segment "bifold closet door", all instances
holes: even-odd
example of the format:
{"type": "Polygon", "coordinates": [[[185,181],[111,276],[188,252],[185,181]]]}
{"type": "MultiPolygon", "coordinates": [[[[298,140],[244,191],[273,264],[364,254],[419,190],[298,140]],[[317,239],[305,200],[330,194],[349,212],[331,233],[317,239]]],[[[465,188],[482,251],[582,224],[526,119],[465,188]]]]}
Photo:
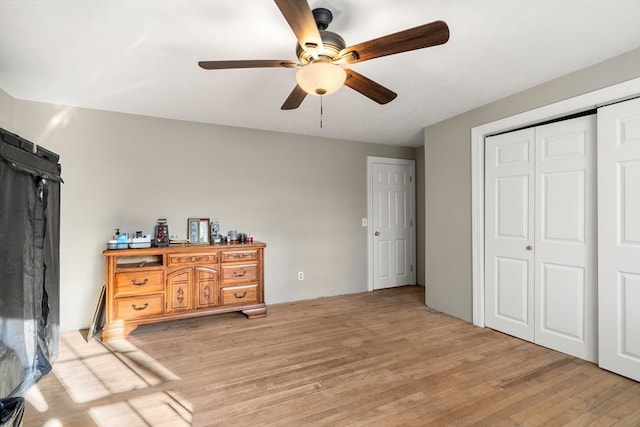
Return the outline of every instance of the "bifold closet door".
{"type": "Polygon", "coordinates": [[[596,256],[595,131],[595,116],[588,116],[486,138],[485,154],[485,322],[488,327],[591,361],[597,358],[596,256]]]}
{"type": "Polygon", "coordinates": [[[596,164],[596,115],[591,115],[542,126],[536,128],[535,203],[535,310],[536,316],[535,343],[593,362],[597,361],[597,281],[596,164]]]}
{"type": "Polygon", "coordinates": [[[534,156],[535,136],[534,129],[531,128],[487,138],[485,142],[485,318],[486,326],[529,341],[534,341],[534,270],[533,263],[534,225],[533,216],[534,194],[534,156]]]}
{"type": "Polygon", "coordinates": [[[598,228],[599,326],[599,365],[604,368],[640,382],[640,99],[635,99],[598,109],[598,228]]]}

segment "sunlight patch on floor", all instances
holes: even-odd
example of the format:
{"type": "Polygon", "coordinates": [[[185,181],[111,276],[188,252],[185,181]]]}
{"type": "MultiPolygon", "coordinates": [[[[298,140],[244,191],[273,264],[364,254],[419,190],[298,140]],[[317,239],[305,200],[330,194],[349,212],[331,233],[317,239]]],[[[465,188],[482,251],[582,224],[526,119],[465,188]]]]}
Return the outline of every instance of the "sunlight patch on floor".
{"type": "Polygon", "coordinates": [[[60,340],[60,358],[54,365],[53,372],[74,402],[83,403],[92,401],[115,394],[156,385],[164,382],[180,379],[178,377],[148,355],[126,340],[118,340],[104,344],[96,340],[87,344],[80,334],[63,335],[60,340]]]}
{"type": "Polygon", "coordinates": [[[48,411],[49,407],[37,384],[35,384],[28,390],[24,397],[26,401],[30,404],[39,412],[43,412],[48,411]]]}
{"type": "Polygon", "coordinates": [[[43,394],[36,383],[25,395],[25,399],[40,415],[39,425],[46,427],[59,427],[65,425],[69,419],[73,423],[89,423],[91,419],[99,427],[114,426],[190,426],[192,421],[193,406],[179,394],[169,389],[174,381],[181,379],[152,357],[139,349],[130,341],[122,339],[112,340],[106,343],[94,340],[87,343],[81,333],[65,333],[60,336],[58,357],[51,374],[65,393],[43,394]]]}
{"type": "Polygon", "coordinates": [[[109,405],[99,406],[91,408],[89,412],[96,423],[101,427],[120,426],[165,426],[178,427],[191,425],[193,408],[191,404],[180,399],[177,393],[167,392],[157,392],[109,405]]]}

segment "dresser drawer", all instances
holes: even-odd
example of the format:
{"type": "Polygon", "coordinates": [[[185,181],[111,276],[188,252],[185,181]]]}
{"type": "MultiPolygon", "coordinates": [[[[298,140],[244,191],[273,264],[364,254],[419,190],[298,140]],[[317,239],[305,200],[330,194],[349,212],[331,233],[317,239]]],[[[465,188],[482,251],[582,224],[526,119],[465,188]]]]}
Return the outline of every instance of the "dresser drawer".
{"type": "Polygon", "coordinates": [[[114,295],[118,296],[121,295],[154,292],[158,292],[163,290],[163,270],[150,270],[148,271],[120,272],[115,274],[115,278],[114,295]]]}
{"type": "Polygon", "coordinates": [[[257,249],[247,249],[249,250],[227,251],[222,251],[222,262],[231,262],[246,261],[257,260],[257,249]]]}
{"type": "Polygon", "coordinates": [[[210,253],[176,253],[167,255],[167,266],[180,266],[184,265],[205,264],[217,264],[218,260],[218,252],[214,252],[210,253]]]}
{"type": "Polygon", "coordinates": [[[249,285],[222,288],[222,305],[226,306],[230,305],[247,304],[253,304],[257,303],[257,284],[253,284],[249,285]]]}
{"type": "Polygon", "coordinates": [[[125,320],[142,318],[161,315],[163,314],[164,300],[164,294],[150,294],[150,295],[115,298],[115,318],[125,320]]]}
{"type": "Polygon", "coordinates": [[[258,268],[257,264],[242,264],[240,265],[237,264],[233,265],[222,265],[221,269],[222,273],[223,283],[243,283],[256,281],[258,276],[258,268]]]}

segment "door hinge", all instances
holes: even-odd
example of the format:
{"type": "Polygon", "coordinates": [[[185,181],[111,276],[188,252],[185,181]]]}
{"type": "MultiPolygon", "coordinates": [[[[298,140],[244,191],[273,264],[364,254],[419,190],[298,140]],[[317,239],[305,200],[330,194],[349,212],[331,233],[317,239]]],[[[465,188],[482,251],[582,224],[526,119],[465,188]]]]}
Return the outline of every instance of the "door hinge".
{"type": "Polygon", "coordinates": [[[413,222],[414,221],[410,220],[410,227],[413,227],[413,222]]]}
{"type": "Polygon", "coordinates": [[[410,174],[409,178],[409,182],[412,183],[412,180],[413,178],[410,174]]]}
{"type": "Polygon", "coordinates": [[[413,272],[413,265],[410,265],[410,271],[413,272]]]}

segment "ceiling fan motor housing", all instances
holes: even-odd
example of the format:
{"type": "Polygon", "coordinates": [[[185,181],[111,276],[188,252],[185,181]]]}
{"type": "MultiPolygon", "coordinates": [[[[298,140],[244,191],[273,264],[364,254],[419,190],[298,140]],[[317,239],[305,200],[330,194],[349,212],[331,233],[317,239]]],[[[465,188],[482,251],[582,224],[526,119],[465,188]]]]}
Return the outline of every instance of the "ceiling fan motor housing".
{"type": "MultiPolygon", "coordinates": [[[[336,33],[330,31],[322,30],[321,29],[320,34],[323,44],[323,50],[318,52],[319,59],[330,61],[338,60],[340,51],[346,47],[344,39],[336,33]]],[[[296,54],[302,64],[308,63],[314,59],[311,52],[305,49],[297,43],[296,48],[296,54]]]]}
{"type": "Polygon", "coordinates": [[[318,29],[323,45],[323,50],[316,52],[311,52],[299,44],[296,45],[296,55],[302,64],[306,64],[316,59],[327,61],[333,61],[338,59],[340,51],[346,47],[344,39],[336,33],[327,30],[327,29],[333,18],[332,12],[328,9],[324,8],[318,8],[311,10],[318,29]],[[314,58],[314,54],[317,54],[318,58],[314,58]]]}

